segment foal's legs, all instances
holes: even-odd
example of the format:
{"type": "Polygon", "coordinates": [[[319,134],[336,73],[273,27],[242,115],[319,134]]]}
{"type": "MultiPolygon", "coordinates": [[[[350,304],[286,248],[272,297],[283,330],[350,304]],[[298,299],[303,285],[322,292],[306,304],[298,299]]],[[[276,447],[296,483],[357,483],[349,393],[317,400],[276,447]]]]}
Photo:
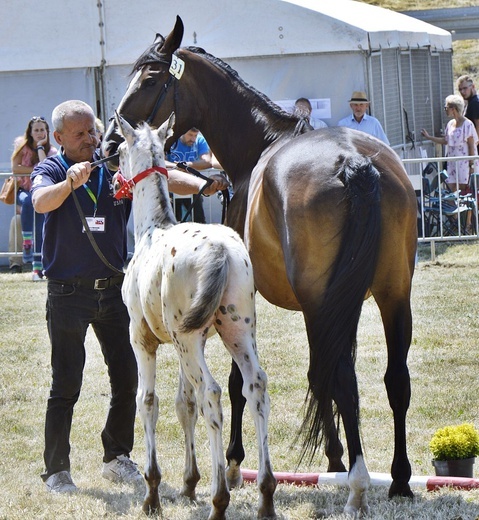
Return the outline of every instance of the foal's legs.
{"type": "Polygon", "coordinates": [[[183,487],[181,494],[188,497],[192,500],[196,499],[195,489],[200,477],[195,450],[195,428],[197,420],[197,406],[194,387],[188,380],[180,364],[178,392],[177,393],[175,404],[177,416],[184,432],[185,438],[185,467],[183,479],[183,487]]]}
{"type": "Polygon", "coordinates": [[[212,506],[208,520],[225,520],[225,512],[230,500],[230,495],[226,481],[225,465],[222,438],[223,415],[220,401],[221,395],[221,389],[210,373],[204,358],[204,348],[205,338],[202,331],[198,333],[182,334],[177,333],[174,340],[182,368],[190,383],[195,389],[200,412],[205,420],[209,439],[212,462],[212,471],[211,494],[212,506]]]}
{"type": "Polygon", "coordinates": [[[257,478],[259,493],[258,519],[271,519],[276,518],[273,500],[277,482],[273,474],[270,458],[268,443],[268,421],[270,409],[270,403],[267,388],[267,376],[260,366],[258,359],[255,342],[255,328],[254,321],[240,319],[250,316],[254,316],[254,305],[252,309],[244,309],[242,313],[238,307],[236,316],[241,318],[237,321],[233,322],[223,315],[220,326],[217,321],[216,327],[226,347],[241,371],[243,382],[242,392],[246,399],[249,409],[254,421],[257,439],[259,464],[257,478]]]}
{"type": "Polygon", "coordinates": [[[156,353],[148,352],[141,346],[142,342],[136,340],[134,331],[132,330],[131,338],[137,359],[139,378],[139,384],[137,396],[137,405],[140,417],[144,427],[146,447],[146,462],[144,475],[147,483],[147,489],[143,505],[143,511],[147,514],[152,514],[161,513],[161,509],[158,490],[161,480],[161,471],[157,461],[155,438],[155,430],[158,417],[158,398],[155,391],[156,371],[156,353]]]}

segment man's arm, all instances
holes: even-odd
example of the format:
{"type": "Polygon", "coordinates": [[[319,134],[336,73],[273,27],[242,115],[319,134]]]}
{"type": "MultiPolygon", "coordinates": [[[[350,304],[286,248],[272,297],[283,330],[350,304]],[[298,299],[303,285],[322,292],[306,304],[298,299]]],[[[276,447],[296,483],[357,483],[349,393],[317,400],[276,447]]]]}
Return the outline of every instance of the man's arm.
{"type": "Polygon", "coordinates": [[[55,210],[62,205],[71,192],[72,180],[73,182],[73,189],[76,189],[88,181],[91,171],[91,164],[87,162],[75,164],[67,170],[67,178],[63,181],[56,184],[35,189],[32,196],[32,201],[35,211],[39,213],[46,213],[55,210]]]}
{"type": "MultiPolygon", "coordinates": [[[[176,169],[168,171],[168,185],[170,190],[177,195],[188,195],[197,194],[201,189],[205,185],[206,181],[200,178],[185,172],[176,169]]],[[[218,174],[214,174],[209,177],[213,179],[213,183],[204,191],[204,195],[210,195],[225,189],[229,186],[229,181],[223,176],[218,174]]]]}

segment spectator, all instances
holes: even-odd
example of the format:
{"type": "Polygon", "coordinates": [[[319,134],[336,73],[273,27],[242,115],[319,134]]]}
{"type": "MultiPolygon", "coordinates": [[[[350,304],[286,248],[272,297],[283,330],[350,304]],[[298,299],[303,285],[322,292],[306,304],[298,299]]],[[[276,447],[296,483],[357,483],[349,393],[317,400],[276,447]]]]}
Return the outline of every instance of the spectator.
{"type": "MultiPolygon", "coordinates": [[[[45,272],[48,279],[47,304],[47,326],[51,344],[52,382],[46,411],[44,460],[45,468],[42,478],[48,491],[55,493],[69,493],[77,490],[71,476],[69,440],[74,407],[80,395],[86,353],[84,343],[87,330],[91,324],[100,344],[110,378],[111,398],[107,420],[101,435],[104,450],[102,476],[112,482],[135,482],[144,480],[130,457],[134,439],[134,423],[136,411],[137,366],[129,338],[129,315],[121,297],[122,271],[127,254],[126,239],[126,223],[132,205],[126,200],[118,201],[112,197],[111,186],[112,176],[105,164],[92,169],[90,161],[98,159],[98,141],[93,110],[85,103],[73,100],[64,102],[55,108],[52,115],[55,139],[61,146],[61,152],[37,165],[32,174],[33,203],[36,211],[45,214],[43,257],[45,272]],[[73,190],[89,223],[96,214],[92,230],[99,248],[115,271],[105,264],[95,252],[86,235],[72,195],[73,190]]],[[[181,172],[171,173],[169,180],[170,188],[183,194],[197,192],[206,182],[181,172]]],[[[210,194],[225,187],[225,180],[218,178],[206,191],[210,194]]]]}
{"type": "Polygon", "coordinates": [[[39,281],[43,279],[41,258],[43,215],[34,212],[30,190],[31,186],[30,176],[36,164],[57,153],[57,149],[50,144],[49,133],[49,127],[44,117],[34,117],[30,118],[24,135],[14,139],[14,149],[11,160],[12,173],[17,176],[17,204],[21,209],[21,215],[23,246],[23,264],[32,263],[32,281],[39,281]]]}
{"type": "Polygon", "coordinates": [[[293,114],[299,117],[306,119],[313,129],[327,128],[327,124],[320,119],[311,117],[312,112],[312,108],[311,103],[308,98],[301,97],[296,100],[294,107],[293,114]]]}
{"type": "MultiPolygon", "coordinates": [[[[479,136],[479,98],[478,98],[473,79],[468,75],[464,75],[459,77],[456,83],[459,92],[463,98],[466,104],[465,117],[472,121],[479,136]]],[[[479,144],[477,150],[479,154],[479,144]]]]}
{"type": "MultiPolygon", "coordinates": [[[[455,95],[448,95],[445,100],[445,104],[444,108],[447,116],[451,118],[446,127],[445,133],[443,137],[436,137],[432,136],[423,128],[421,132],[423,136],[435,143],[443,145],[447,145],[447,157],[468,156],[475,156],[479,139],[474,124],[463,115],[464,111],[464,102],[461,96],[455,95]]],[[[447,161],[447,169],[448,177],[446,181],[454,192],[457,184],[462,193],[466,193],[468,189],[470,174],[477,170],[478,161],[472,160],[452,161],[447,161]]]]}
{"type": "Polygon", "coordinates": [[[96,117],[95,120],[95,128],[98,140],[100,146],[103,139],[104,129],[104,125],[100,118],[96,117]]]}
{"type": "Polygon", "coordinates": [[[369,107],[370,103],[365,92],[359,91],[354,91],[349,101],[352,112],[351,116],[341,119],[337,125],[365,132],[376,137],[389,145],[389,141],[378,119],[366,113],[369,107]]]}
{"type": "MultiPolygon", "coordinates": [[[[20,208],[17,206],[17,212],[12,218],[10,223],[9,234],[9,251],[17,251],[21,248],[23,239],[22,235],[21,226],[20,208]]],[[[9,269],[11,273],[22,273],[22,268],[23,262],[21,254],[14,254],[9,257],[9,269]]]]}
{"type": "MultiPolygon", "coordinates": [[[[180,137],[171,147],[166,159],[167,169],[176,168],[176,163],[181,162],[185,162],[187,166],[191,167],[198,170],[204,170],[212,167],[212,154],[206,141],[197,128],[192,128],[180,137]]],[[[202,197],[196,201],[193,214],[195,222],[206,223],[202,197]]],[[[184,213],[188,212],[189,207],[182,207],[184,213]]]]}

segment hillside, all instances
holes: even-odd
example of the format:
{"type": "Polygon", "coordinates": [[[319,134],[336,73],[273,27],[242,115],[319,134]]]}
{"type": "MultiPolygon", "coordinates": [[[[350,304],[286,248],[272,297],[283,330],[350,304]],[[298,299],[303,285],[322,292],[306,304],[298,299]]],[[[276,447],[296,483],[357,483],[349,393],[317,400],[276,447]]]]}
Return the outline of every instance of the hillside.
{"type": "MultiPolygon", "coordinates": [[[[454,77],[456,78],[463,74],[469,74],[476,78],[476,84],[477,86],[479,75],[479,69],[477,57],[479,54],[479,39],[477,40],[465,40],[453,42],[453,63],[454,77]]],[[[397,11],[418,10],[444,8],[477,6],[477,1],[471,0],[456,0],[452,2],[449,0],[360,0],[370,4],[397,11]]]]}

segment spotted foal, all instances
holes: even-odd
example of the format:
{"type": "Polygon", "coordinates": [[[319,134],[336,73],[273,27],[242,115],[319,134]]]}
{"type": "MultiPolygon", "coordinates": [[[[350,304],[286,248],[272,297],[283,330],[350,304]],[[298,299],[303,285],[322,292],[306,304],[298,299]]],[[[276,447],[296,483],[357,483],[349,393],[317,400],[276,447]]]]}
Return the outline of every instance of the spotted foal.
{"type": "Polygon", "coordinates": [[[117,124],[125,140],[120,147],[120,171],[114,178],[115,197],[132,196],[135,228],[135,252],[126,272],[123,288],[123,297],[131,318],[130,333],[139,369],[138,410],[144,426],[147,456],[145,471],[147,488],[143,509],[147,514],[161,513],[158,487],[161,480],[161,472],[156,457],[155,428],[158,417],[158,399],[155,391],[156,351],[160,343],[174,343],[180,362],[180,378],[176,401],[176,412],[184,431],[186,452],[182,494],[195,500],[195,489],[200,477],[196,459],[194,434],[198,408],[206,422],[212,461],[211,508],[208,520],[224,520],[230,496],[226,478],[222,434],[223,416],[220,399],[222,390],[211,374],[205,361],[204,350],[206,339],[216,329],[229,353],[240,368],[244,380],[243,391],[255,423],[259,456],[258,486],[259,490],[258,518],[276,519],[273,500],[276,483],[272,470],[268,446],[267,423],[270,409],[266,375],[259,365],[256,347],[255,324],[255,295],[251,262],[241,239],[232,229],[224,226],[193,223],[177,224],[170,204],[163,149],[166,138],[172,135],[174,115],[156,132],[145,124],[134,130],[122,117],[117,116],[117,124]]]}

